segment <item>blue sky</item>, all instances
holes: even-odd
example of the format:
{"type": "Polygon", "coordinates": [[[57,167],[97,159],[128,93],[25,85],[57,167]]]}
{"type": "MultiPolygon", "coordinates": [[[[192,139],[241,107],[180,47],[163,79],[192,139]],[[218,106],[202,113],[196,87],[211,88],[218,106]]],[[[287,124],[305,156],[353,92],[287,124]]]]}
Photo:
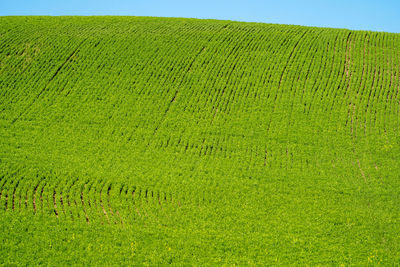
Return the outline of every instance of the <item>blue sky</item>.
{"type": "Polygon", "coordinates": [[[241,0],[203,0],[199,1],[181,0],[116,0],[110,1],[100,0],[0,0],[0,16],[11,15],[124,15],[147,16],[180,17],[224,19],[242,21],[274,23],[315,26],[395,32],[400,33],[400,0],[297,0],[241,0]]]}

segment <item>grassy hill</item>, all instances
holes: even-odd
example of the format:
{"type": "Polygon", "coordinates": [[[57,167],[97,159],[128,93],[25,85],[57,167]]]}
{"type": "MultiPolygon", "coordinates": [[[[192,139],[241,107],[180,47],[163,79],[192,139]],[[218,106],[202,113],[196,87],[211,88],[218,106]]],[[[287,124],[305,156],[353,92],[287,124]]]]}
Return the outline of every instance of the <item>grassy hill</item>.
{"type": "Polygon", "coordinates": [[[132,17],[0,17],[0,264],[99,265],[272,265],[395,265],[400,263],[400,36],[396,34],[322,28],[206,20],[132,17]]]}

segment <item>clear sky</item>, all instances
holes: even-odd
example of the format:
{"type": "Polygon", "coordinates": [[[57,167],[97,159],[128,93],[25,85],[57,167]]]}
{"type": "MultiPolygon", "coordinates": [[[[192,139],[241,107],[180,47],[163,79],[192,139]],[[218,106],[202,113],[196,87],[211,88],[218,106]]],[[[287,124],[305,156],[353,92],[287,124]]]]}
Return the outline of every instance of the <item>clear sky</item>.
{"type": "Polygon", "coordinates": [[[183,0],[114,0],[110,1],[104,0],[0,0],[0,16],[11,15],[123,15],[146,16],[206,18],[242,21],[288,24],[328,27],[394,32],[400,33],[400,0],[276,0],[203,0],[199,1],[183,0]]]}

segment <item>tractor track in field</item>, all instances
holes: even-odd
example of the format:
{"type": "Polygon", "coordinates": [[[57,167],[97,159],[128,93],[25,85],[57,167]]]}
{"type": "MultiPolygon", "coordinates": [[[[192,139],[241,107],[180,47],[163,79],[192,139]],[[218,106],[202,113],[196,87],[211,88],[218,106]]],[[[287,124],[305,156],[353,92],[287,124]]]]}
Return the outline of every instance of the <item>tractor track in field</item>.
{"type": "Polygon", "coordinates": [[[28,111],[35,103],[46,90],[47,92],[48,87],[58,74],[77,52],[82,45],[86,40],[87,39],[83,39],[71,53],[62,63],[55,71],[53,74],[33,100],[33,101],[24,108],[20,114],[11,121],[11,125],[15,124],[22,116],[28,112],[28,111]]]}

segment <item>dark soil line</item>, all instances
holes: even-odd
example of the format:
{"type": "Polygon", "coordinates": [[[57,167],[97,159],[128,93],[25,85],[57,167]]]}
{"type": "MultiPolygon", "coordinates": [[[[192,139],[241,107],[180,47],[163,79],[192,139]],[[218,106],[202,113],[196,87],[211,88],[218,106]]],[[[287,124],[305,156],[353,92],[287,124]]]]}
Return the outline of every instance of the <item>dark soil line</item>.
{"type": "Polygon", "coordinates": [[[16,192],[18,185],[19,187],[20,180],[21,179],[19,179],[16,185],[13,190],[12,199],[12,210],[15,210],[15,204],[16,192]]]}
{"type": "Polygon", "coordinates": [[[36,198],[37,190],[41,182],[40,180],[39,183],[35,186],[32,197],[33,201],[33,206],[35,214],[37,210],[36,202],[36,198]]]}
{"type": "Polygon", "coordinates": [[[40,193],[39,197],[41,204],[41,209],[43,210],[44,205],[43,204],[43,194],[45,185],[43,185],[43,186],[40,193]]]}
{"type": "MultiPolygon", "coordinates": [[[[74,201],[75,207],[77,209],[78,209],[78,205],[76,199],[72,200],[74,201]]],[[[75,213],[77,213],[77,217],[80,218],[80,215],[79,210],[75,213]]]]}
{"type": "Polygon", "coordinates": [[[5,210],[6,211],[7,211],[8,203],[8,193],[6,193],[5,198],[5,208],[4,206],[5,210]]]}
{"type": "Polygon", "coordinates": [[[57,218],[58,218],[57,206],[56,201],[56,190],[53,190],[53,200],[54,212],[57,218]]]}
{"type": "Polygon", "coordinates": [[[65,215],[66,214],[65,210],[64,203],[62,195],[62,192],[60,192],[60,203],[62,211],[64,214],[65,215]]]}
{"type": "MultiPolygon", "coordinates": [[[[89,187],[87,191],[88,198],[87,196],[87,201],[89,208],[91,208],[90,193],[90,192],[92,188],[92,184],[89,184],[89,187]]],[[[85,186],[86,188],[86,185],[85,186]]]]}
{"type": "MultiPolygon", "coordinates": [[[[86,222],[89,223],[89,219],[85,208],[84,197],[84,193],[82,188],[80,196],[81,199],[82,209],[85,215],[86,222]]],[[[86,184],[85,185],[86,187],[86,184]]]]}
{"type": "Polygon", "coordinates": [[[4,180],[1,182],[3,182],[0,188],[0,201],[3,195],[3,192],[4,186],[7,182],[7,181],[4,177],[3,175],[1,180],[4,180]]]}
{"type": "Polygon", "coordinates": [[[264,164],[264,168],[266,166],[267,162],[268,154],[267,147],[265,147],[265,151],[264,164]]]}
{"type": "Polygon", "coordinates": [[[29,187],[27,187],[25,194],[25,208],[28,208],[28,195],[29,187]]]}

